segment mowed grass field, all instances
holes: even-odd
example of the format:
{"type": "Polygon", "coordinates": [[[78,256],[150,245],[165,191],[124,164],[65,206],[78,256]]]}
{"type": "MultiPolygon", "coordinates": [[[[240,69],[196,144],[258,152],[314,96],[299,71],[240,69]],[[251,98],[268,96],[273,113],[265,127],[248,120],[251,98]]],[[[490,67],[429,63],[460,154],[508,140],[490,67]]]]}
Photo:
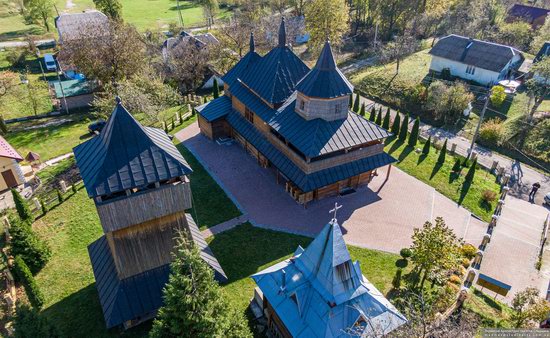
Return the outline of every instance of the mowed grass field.
{"type": "MultiPolygon", "coordinates": [[[[134,25],[141,31],[161,29],[166,29],[171,22],[179,22],[178,15],[177,4],[176,0],[121,0],[123,17],[125,21],[134,25]]],[[[50,22],[50,32],[48,33],[45,28],[35,24],[26,25],[23,18],[19,13],[15,0],[0,0],[0,41],[15,40],[19,40],[24,39],[27,34],[36,35],[45,38],[55,37],[56,35],[53,16],[50,22]]],[[[192,1],[179,1],[184,25],[196,25],[205,22],[201,7],[192,1]]],[[[55,4],[60,13],[72,13],[81,12],[88,9],[96,9],[92,0],[73,0],[69,8],[66,0],[55,0],[55,4]]],[[[225,9],[220,9],[218,18],[228,17],[229,12],[225,9]]]]}

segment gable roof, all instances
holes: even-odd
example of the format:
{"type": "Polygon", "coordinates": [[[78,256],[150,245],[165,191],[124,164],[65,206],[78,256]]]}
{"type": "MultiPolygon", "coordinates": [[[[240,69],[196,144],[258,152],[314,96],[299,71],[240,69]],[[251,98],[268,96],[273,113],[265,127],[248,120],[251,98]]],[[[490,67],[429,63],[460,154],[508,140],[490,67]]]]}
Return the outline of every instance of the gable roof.
{"type": "Polygon", "coordinates": [[[223,82],[229,85],[232,92],[233,88],[231,86],[235,83],[237,79],[241,77],[245,74],[250,70],[253,69],[254,64],[258,62],[262,57],[253,50],[251,50],[246,54],[221,78],[223,82]]]}
{"type": "Polygon", "coordinates": [[[88,10],[81,13],[64,13],[55,18],[55,25],[61,40],[67,41],[69,40],[78,39],[84,26],[99,26],[108,25],[109,21],[107,16],[101,12],[96,10],[88,10]]]}
{"type": "Polygon", "coordinates": [[[268,122],[270,126],[274,129],[305,155],[310,158],[348,148],[358,145],[386,138],[393,134],[370,121],[359,115],[354,113],[348,112],[347,118],[331,121],[327,121],[320,118],[308,121],[295,112],[296,99],[294,95],[286,102],[268,122]]]}
{"type": "Polygon", "coordinates": [[[369,320],[362,328],[362,334],[376,333],[387,334],[406,322],[406,318],[363,276],[358,262],[352,262],[337,221],[333,219],[315,238],[305,251],[299,246],[292,258],[277,264],[251,276],[293,337],[342,337],[349,336],[347,329],[352,328],[361,316],[369,320]]]}
{"type": "Polygon", "coordinates": [[[323,98],[332,98],[353,94],[353,86],[341,72],[336,65],[330,43],[328,40],[324,46],[314,68],[297,84],[296,89],[303,94],[310,97],[323,98]]]}
{"type": "Polygon", "coordinates": [[[536,7],[520,4],[514,4],[508,12],[508,16],[519,18],[526,20],[531,23],[536,19],[540,17],[546,17],[550,12],[550,10],[542,8],[536,7]]]}
{"type": "Polygon", "coordinates": [[[550,42],[548,41],[546,41],[541,48],[534,59],[534,62],[536,62],[540,61],[543,57],[547,57],[550,56],[550,42]]]}
{"type": "Polygon", "coordinates": [[[523,58],[521,52],[512,47],[494,43],[478,40],[452,34],[448,36],[441,38],[429,52],[432,55],[484,69],[496,72],[501,72],[517,53],[523,58]]]}
{"type": "Polygon", "coordinates": [[[76,79],[74,80],[66,80],[62,81],[54,80],[49,83],[53,85],[56,98],[70,97],[84,95],[92,93],[96,87],[94,82],[84,79],[76,79]]]}
{"type": "Polygon", "coordinates": [[[0,137],[0,157],[3,157],[13,159],[17,161],[21,161],[23,160],[22,156],[18,153],[16,149],[11,146],[1,135],[0,137]]]}
{"type": "Polygon", "coordinates": [[[157,128],[143,127],[124,107],[118,99],[117,104],[101,133],[97,136],[77,146],[73,149],[78,166],[89,196],[92,197],[110,194],[128,189],[140,187],[157,182],[185,175],[192,172],[186,161],[163,130],[157,128]]]}

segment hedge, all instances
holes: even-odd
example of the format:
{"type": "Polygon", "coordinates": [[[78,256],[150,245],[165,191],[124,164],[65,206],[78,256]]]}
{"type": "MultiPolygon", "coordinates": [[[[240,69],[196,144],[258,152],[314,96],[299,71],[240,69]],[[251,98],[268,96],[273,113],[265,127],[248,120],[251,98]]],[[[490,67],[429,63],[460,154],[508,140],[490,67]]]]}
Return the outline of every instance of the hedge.
{"type": "Polygon", "coordinates": [[[33,307],[37,309],[41,309],[44,303],[44,297],[37,285],[35,280],[29,268],[21,256],[17,255],[14,260],[14,273],[18,281],[23,284],[29,301],[33,307]]]}

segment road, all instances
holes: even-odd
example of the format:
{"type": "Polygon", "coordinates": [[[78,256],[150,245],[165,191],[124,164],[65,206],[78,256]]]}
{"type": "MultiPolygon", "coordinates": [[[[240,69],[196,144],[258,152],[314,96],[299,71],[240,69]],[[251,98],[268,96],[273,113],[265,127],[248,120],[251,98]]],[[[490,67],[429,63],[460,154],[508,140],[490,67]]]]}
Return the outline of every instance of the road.
{"type": "MultiPolygon", "coordinates": [[[[27,41],[3,41],[5,42],[0,42],[0,49],[17,48],[25,47],[29,46],[27,41]]],[[[46,45],[51,45],[55,46],[56,42],[55,39],[44,39],[40,40],[36,40],[35,43],[37,47],[43,46],[46,45]]]]}

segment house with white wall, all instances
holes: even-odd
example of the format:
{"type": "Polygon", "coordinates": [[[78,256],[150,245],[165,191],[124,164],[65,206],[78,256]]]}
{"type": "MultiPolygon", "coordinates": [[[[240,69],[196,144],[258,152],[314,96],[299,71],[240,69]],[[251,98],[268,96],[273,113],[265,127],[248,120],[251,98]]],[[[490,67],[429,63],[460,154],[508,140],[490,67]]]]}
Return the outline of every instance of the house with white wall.
{"type": "Polygon", "coordinates": [[[474,81],[483,85],[491,85],[505,79],[511,79],[524,60],[523,54],[518,50],[512,47],[495,43],[469,38],[453,34],[442,38],[433,46],[429,53],[432,57],[430,66],[430,70],[439,73],[445,69],[449,69],[452,76],[461,78],[465,80],[474,81]]]}

